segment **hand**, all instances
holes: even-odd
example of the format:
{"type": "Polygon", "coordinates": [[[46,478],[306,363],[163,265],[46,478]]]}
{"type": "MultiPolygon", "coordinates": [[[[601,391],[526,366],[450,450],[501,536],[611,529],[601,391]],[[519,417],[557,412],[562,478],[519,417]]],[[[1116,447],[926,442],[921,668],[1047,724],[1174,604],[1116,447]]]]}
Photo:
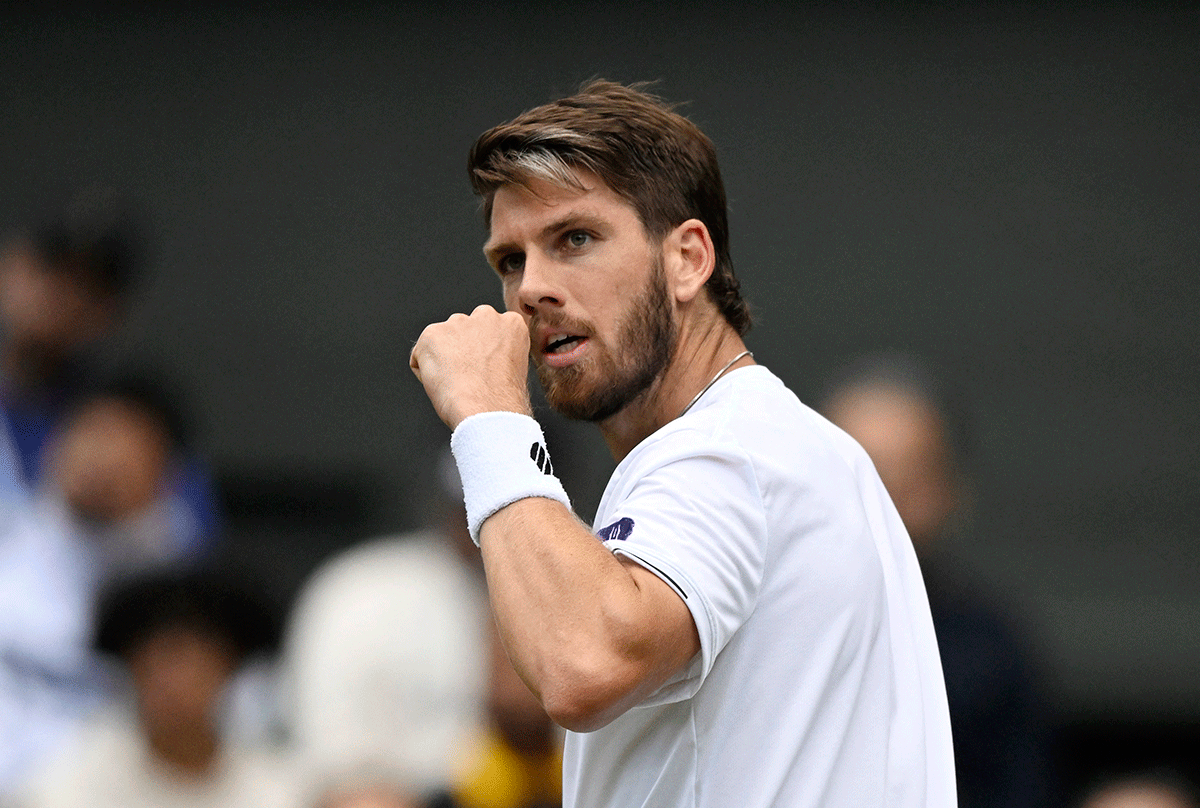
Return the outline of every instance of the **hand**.
{"type": "Polygon", "coordinates": [[[454,314],[447,321],[426,326],[410,354],[410,366],[422,384],[438,415],[452,430],[464,419],[479,412],[508,411],[532,414],[526,380],[530,345],[528,329],[522,317],[514,312],[499,313],[489,305],[480,305],[470,315],[454,314]]]}

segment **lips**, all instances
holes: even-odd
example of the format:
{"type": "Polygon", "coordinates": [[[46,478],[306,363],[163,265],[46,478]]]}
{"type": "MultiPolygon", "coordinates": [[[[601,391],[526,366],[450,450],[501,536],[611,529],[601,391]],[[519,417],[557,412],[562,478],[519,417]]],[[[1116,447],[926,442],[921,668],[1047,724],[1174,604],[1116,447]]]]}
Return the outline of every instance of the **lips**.
{"type": "Polygon", "coordinates": [[[569,352],[575,344],[582,340],[580,336],[570,335],[554,338],[547,344],[544,350],[545,353],[558,354],[569,352]]]}
{"type": "Polygon", "coordinates": [[[545,365],[553,367],[564,367],[574,363],[582,354],[589,340],[587,336],[577,333],[572,333],[557,329],[552,331],[545,331],[538,343],[542,346],[539,356],[545,365]]]}

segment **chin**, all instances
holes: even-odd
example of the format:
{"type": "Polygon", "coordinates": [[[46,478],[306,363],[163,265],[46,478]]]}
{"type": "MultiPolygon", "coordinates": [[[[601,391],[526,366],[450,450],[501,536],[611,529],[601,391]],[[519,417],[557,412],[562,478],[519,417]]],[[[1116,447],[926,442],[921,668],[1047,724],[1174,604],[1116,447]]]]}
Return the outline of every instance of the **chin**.
{"type": "Polygon", "coordinates": [[[585,389],[582,380],[571,380],[555,379],[548,382],[543,378],[543,388],[547,401],[554,410],[568,418],[575,420],[593,422],[602,420],[608,416],[604,411],[608,409],[607,403],[599,400],[599,396],[595,388],[585,389]]]}
{"type": "Polygon", "coordinates": [[[547,401],[553,409],[562,415],[573,420],[596,423],[606,420],[619,412],[649,385],[639,378],[632,384],[627,380],[589,380],[582,369],[577,366],[555,369],[538,366],[538,373],[547,401]]]}

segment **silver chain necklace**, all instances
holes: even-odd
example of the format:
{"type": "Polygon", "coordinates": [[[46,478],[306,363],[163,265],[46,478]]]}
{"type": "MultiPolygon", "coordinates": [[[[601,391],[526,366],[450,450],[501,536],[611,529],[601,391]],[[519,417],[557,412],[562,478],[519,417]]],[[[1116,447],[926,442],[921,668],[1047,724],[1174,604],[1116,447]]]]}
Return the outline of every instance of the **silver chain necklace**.
{"type": "Polygon", "coordinates": [[[753,354],[748,350],[746,350],[736,356],[721,369],[696,395],[683,409],[677,417],[682,417],[736,362],[743,358],[748,356],[753,358],[753,354]]]}

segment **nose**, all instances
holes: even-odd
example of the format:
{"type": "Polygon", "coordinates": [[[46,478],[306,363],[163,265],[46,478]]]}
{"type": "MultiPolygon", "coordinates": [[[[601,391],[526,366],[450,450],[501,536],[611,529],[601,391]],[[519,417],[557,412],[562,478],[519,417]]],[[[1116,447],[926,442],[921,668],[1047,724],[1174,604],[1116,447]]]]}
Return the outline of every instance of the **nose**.
{"type": "Polygon", "coordinates": [[[515,306],[510,302],[509,308],[519,310],[522,314],[529,315],[536,313],[539,309],[561,307],[564,302],[560,271],[551,258],[532,253],[526,255],[524,266],[515,285],[515,306]]]}

